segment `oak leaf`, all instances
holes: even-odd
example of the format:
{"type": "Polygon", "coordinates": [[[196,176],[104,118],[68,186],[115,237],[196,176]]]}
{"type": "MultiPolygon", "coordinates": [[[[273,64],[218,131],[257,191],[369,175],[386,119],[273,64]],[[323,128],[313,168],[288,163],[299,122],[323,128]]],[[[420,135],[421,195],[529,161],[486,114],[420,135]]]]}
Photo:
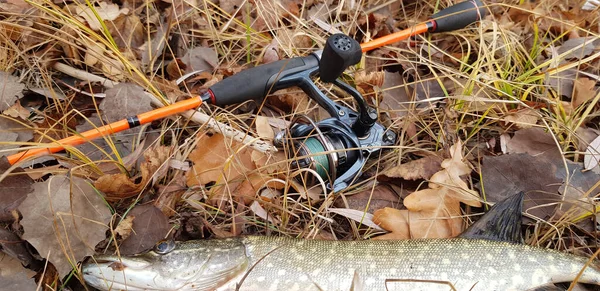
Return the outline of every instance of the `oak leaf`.
{"type": "Polygon", "coordinates": [[[94,184],[97,189],[105,193],[107,199],[112,200],[128,198],[140,194],[145,187],[153,185],[153,180],[157,179],[165,173],[161,170],[168,169],[168,165],[167,161],[170,156],[170,147],[160,146],[154,149],[146,151],[144,154],[145,161],[141,164],[140,169],[141,174],[135,177],[130,177],[124,173],[103,175],[94,184]]]}
{"type": "Polygon", "coordinates": [[[461,218],[460,202],[477,207],[481,206],[478,193],[470,189],[461,177],[470,174],[471,169],[463,160],[461,143],[459,142],[450,148],[451,158],[443,160],[441,164],[442,169],[432,176],[429,183],[429,189],[419,190],[408,195],[404,200],[404,206],[408,209],[402,210],[387,208],[375,212],[373,220],[385,229],[392,232],[375,239],[399,239],[422,238],[439,238],[452,237],[461,233],[463,229],[463,222],[461,218]]]}

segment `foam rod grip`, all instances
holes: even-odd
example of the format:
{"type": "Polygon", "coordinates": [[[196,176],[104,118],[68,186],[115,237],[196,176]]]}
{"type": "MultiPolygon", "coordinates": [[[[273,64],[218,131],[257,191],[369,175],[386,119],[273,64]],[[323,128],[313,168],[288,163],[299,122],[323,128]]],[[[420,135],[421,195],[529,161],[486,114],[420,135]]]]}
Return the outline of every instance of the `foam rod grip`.
{"type": "Polygon", "coordinates": [[[483,18],[486,13],[483,3],[479,0],[471,0],[462,2],[446,8],[431,16],[431,17],[435,22],[435,25],[431,32],[442,32],[451,31],[463,28],[470,24],[483,18]]]}

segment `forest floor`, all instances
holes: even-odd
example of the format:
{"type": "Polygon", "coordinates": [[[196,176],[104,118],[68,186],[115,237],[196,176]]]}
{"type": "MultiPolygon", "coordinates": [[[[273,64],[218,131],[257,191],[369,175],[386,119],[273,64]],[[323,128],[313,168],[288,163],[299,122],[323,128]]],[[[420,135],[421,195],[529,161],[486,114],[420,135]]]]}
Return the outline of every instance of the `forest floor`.
{"type": "MultiPolygon", "coordinates": [[[[377,111],[379,124],[398,135],[395,144],[373,152],[363,165],[360,176],[350,187],[334,193],[325,186],[328,181],[309,183],[311,172],[290,167],[294,154],[272,146],[276,133],[286,129],[297,116],[306,116],[318,123],[330,115],[296,86],[273,92],[266,98],[222,107],[208,105],[76,146],[66,146],[66,151],[11,163],[7,157],[23,150],[49,147],[55,141],[206,92],[210,86],[245,69],[288,58],[304,56],[323,48],[329,34],[344,33],[361,43],[419,24],[456,1],[314,0],[114,0],[56,1],[44,0],[0,0],[0,248],[0,278],[15,290],[32,290],[37,284],[48,290],[81,288],[80,262],[94,253],[112,253],[117,247],[122,255],[140,253],[164,238],[186,240],[254,234],[326,239],[397,239],[455,237],[494,203],[522,191],[526,193],[523,222],[525,243],[591,257],[598,249],[596,213],[600,182],[600,62],[599,9],[582,1],[485,1],[487,17],[460,30],[423,34],[367,52],[358,64],[346,70],[341,79],[356,88],[377,111]]],[[[333,85],[315,80],[320,89],[337,104],[357,109],[356,101],[333,85]]]]}

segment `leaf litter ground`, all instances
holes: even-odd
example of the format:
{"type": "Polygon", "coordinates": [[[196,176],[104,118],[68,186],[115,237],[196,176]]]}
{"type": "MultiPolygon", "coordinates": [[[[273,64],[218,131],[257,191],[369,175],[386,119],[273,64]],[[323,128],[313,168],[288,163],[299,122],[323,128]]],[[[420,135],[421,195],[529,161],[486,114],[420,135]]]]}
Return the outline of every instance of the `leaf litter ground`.
{"type": "MultiPolygon", "coordinates": [[[[452,33],[421,36],[372,51],[342,78],[354,85],[378,111],[380,122],[399,134],[399,142],[365,164],[360,182],[341,193],[328,193],[322,185],[307,185],[306,174],[290,168],[285,152],[272,150],[274,133],[285,128],[300,113],[319,121],[328,115],[296,87],[274,92],[263,102],[249,102],[224,108],[202,106],[198,112],[190,112],[82,145],[52,156],[36,158],[11,167],[3,157],[0,163],[0,216],[6,240],[30,245],[19,249],[1,242],[0,277],[19,289],[37,283],[45,289],[80,288],[79,262],[93,252],[131,254],[144,251],[165,237],[183,240],[251,234],[337,239],[452,237],[458,235],[492,203],[525,190],[525,242],[589,256],[597,250],[596,212],[600,167],[599,95],[598,9],[582,3],[487,1],[489,15],[479,23],[452,33]]],[[[0,155],[4,156],[65,137],[204,92],[211,85],[246,68],[312,52],[322,47],[328,34],[339,30],[362,42],[414,25],[445,5],[432,1],[396,1],[383,5],[377,1],[171,1],[67,2],[9,0],[0,3],[0,155]]],[[[352,100],[327,85],[318,84],[334,100],[354,107],[352,100]]]]}

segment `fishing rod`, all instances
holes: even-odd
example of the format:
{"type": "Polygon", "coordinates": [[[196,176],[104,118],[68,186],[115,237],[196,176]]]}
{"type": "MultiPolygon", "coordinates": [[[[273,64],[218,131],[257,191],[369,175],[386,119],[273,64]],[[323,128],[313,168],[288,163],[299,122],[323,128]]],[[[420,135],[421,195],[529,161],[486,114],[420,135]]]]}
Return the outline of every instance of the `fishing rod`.
{"type": "Polygon", "coordinates": [[[304,115],[293,120],[289,128],[277,134],[273,143],[281,148],[287,148],[293,159],[292,166],[312,169],[323,180],[327,182],[327,188],[336,192],[345,189],[360,175],[362,167],[369,155],[376,153],[383,147],[393,145],[396,141],[396,135],[377,122],[377,111],[369,106],[357,90],[338,79],[347,68],[358,63],[362,57],[362,53],[424,33],[443,32],[457,30],[481,19],[486,13],[481,0],[469,0],[446,8],[431,16],[429,20],[410,28],[361,44],[344,34],[334,34],[327,39],[324,49],[303,57],[285,59],[244,70],[213,85],[203,94],[87,131],[54,142],[53,146],[26,150],[6,157],[11,165],[30,158],[55,153],[63,150],[67,147],[82,144],[94,139],[129,129],[189,110],[198,108],[202,103],[223,106],[241,103],[250,100],[262,100],[271,92],[290,87],[299,87],[329,113],[331,117],[315,123],[304,115]],[[337,104],[327,97],[312,80],[317,77],[324,82],[331,83],[349,94],[357,101],[358,111],[337,104]]]}

